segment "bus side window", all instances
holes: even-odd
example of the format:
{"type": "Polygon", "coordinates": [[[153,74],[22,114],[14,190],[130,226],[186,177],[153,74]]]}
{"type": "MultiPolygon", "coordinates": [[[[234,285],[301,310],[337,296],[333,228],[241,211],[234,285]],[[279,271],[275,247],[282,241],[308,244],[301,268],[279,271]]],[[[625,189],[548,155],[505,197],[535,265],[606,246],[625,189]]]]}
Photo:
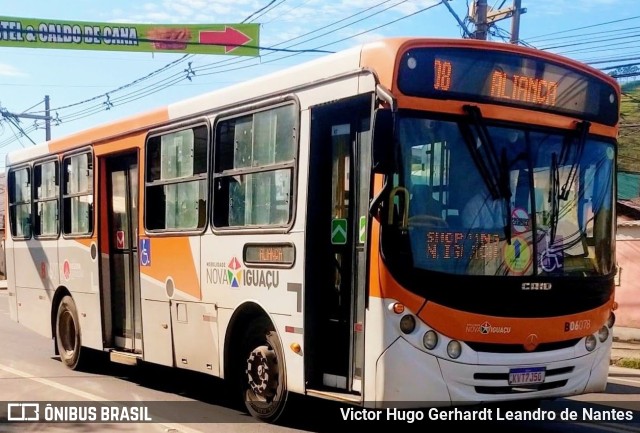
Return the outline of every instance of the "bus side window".
{"type": "Polygon", "coordinates": [[[67,157],[63,160],[63,172],[64,176],[63,191],[63,233],[70,235],[88,235],[92,233],[93,229],[93,157],[90,151],[67,157]]]}
{"type": "Polygon", "coordinates": [[[243,186],[242,177],[244,176],[236,176],[228,178],[229,186],[228,184],[229,193],[228,208],[229,206],[228,217],[228,225],[233,226],[244,225],[245,221],[245,190],[243,186]]]}
{"type": "Polygon", "coordinates": [[[41,236],[56,236],[58,233],[59,183],[58,174],[58,160],[35,165],[34,170],[34,197],[35,215],[34,234],[36,237],[41,236]]]}
{"type": "Polygon", "coordinates": [[[15,238],[27,239],[31,237],[31,232],[32,224],[31,217],[32,213],[31,192],[31,167],[27,167],[16,170],[10,171],[9,176],[9,209],[11,234],[15,238]]]}
{"type": "Polygon", "coordinates": [[[222,120],[216,125],[216,154],[214,172],[215,180],[214,197],[214,226],[218,228],[233,227],[250,227],[283,226],[290,222],[293,209],[291,199],[294,174],[297,138],[296,133],[296,125],[297,107],[292,104],[287,104],[249,114],[222,120]]]}
{"type": "Polygon", "coordinates": [[[198,126],[151,137],[147,140],[146,156],[146,172],[145,226],[147,230],[156,231],[201,230],[206,226],[207,190],[207,179],[208,143],[209,131],[205,125],[198,126]]]}

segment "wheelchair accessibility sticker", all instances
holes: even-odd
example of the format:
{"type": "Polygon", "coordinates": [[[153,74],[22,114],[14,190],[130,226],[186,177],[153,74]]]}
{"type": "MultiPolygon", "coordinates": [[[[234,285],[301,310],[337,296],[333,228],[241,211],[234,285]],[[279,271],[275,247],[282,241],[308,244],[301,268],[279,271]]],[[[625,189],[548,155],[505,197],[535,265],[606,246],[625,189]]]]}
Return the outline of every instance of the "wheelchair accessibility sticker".
{"type": "Polygon", "coordinates": [[[547,234],[543,239],[539,248],[540,253],[539,256],[539,270],[550,273],[553,272],[564,272],[564,246],[563,237],[559,236],[555,236],[555,240],[552,244],[547,234]]]}
{"type": "Polygon", "coordinates": [[[150,239],[140,239],[139,249],[140,265],[143,266],[150,266],[151,264],[150,239]]]}

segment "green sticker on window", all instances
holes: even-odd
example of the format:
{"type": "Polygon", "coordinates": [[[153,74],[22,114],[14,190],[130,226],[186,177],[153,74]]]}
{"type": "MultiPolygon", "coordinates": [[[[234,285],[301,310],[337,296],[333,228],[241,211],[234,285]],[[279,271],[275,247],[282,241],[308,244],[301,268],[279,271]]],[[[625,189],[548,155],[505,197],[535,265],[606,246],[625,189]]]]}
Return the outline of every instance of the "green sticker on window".
{"type": "Polygon", "coordinates": [[[366,236],[367,220],[366,216],[360,216],[359,221],[359,242],[363,244],[366,240],[366,236]]]}
{"type": "Polygon", "coordinates": [[[331,243],[335,245],[343,245],[347,243],[347,219],[333,219],[331,226],[331,243]]]}

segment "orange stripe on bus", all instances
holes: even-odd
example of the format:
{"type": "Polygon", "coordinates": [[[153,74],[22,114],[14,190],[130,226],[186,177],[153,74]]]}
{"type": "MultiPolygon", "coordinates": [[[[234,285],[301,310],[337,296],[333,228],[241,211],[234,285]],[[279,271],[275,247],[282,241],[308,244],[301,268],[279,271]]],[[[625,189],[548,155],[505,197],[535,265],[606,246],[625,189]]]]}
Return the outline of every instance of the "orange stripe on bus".
{"type": "Polygon", "coordinates": [[[381,296],[383,298],[390,298],[398,301],[414,312],[419,311],[423,306],[426,299],[413,293],[401,286],[393,277],[384,263],[381,254],[378,254],[378,259],[377,259],[380,278],[381,296]]]}
{"type": "MultiPolygon", "coordinates": [[[[382,297],[379,277],[380,273],[377,260],[371,260],[369,274],[369,292],[370,296],[380,298],[382,297]]],[[[371,220],[371,230],[369,242],[370,253],[369,257],[373,258],[377,255],[380,248],[379,240],[380,234],[380,225],[377,219],[374,216],[371,220]]],[[[383,174],[375,174],[373,184],[373,197],[377,196],[383,188],[383,174]]]]}
{"type": "Polygon", "coordinates": [[[154,126],[169,120],[168,108],[163,108],[140,115],[130,117],[108,124],[88,129],[61,139],[56,139],[49,142],[49,152],[54,153],[61,152],[78,147],[91,144],[98,144],[112,138],[127,134],[139,129],[143,129],[147,130],[154,126]]]}
{"type": "Polygon", "coordinates": [[[190,243],[188,237],[155,237],[150,239],[150,253],[151,266],[140,266],[140,272],[157,280],[164,283],[170,277],[172,278],[176,289],[198,299],[202,298],[198,276],[195,265],[195,259],[192,253],[190,243]]]}
{"type": "MultiPolygon", "coordinates": [[[[525,123],[533,125],[536,124],[541,126],[576,130],[579,120],[550,113],[538,112],[532,113],[531,110],[513,108],[509,108],[508,116],[510,121],[525,123]]],[[[461,115],[466,115],[462,107],[470,102],[448,100],[448,101],[411,97],[397,94],[397,102],[400,107],[461,115]]],[[[491,104],[473,103],[473,105],[478,106],[482,113],[483,118],[488,119],[504,119],[506,111],[504,107],[491,104]]],[[[591,123],[589,130],[590,133],[616,138],[617,136],[617,128],[596,123],[591,123]]]]}
{"type": "Polygon", "coordinates": [[[132,135],[120,137],[109,141],[109,146],[94,146],[94,154],[99,157],[106,155],[113,154],[129,150],[130,151],[134,151],[142,149],[144,147],[146,135],[148,131],[144,130],[132,135]]]}
{"type": "Polygon", "coordinates": [[[580,338],[596,332],[604,325],[611,311],[613,304],[613,297],[608,302],[597,308],[587,311],[563,316],[539,318],[518,318],[500,317],[464,312],[440,305],[433,302],[428,302],[418,315],[422,320],[437,331],[451,338],[473,342],[512,344],[526,344],[530,338],[535,338],[536,344],[580,338]]]}
{"type": "MultiPolygon", "coordinates": [[[[380,252],[380,223],[376,218],[372,218],[370,247],[372,252],[371,257],[372,257],[370,269],[369,282],[369,294],[373,297],[395,299],[402,303],[411,310],[417,312],[424,304],[425,300],[424,298],[414,294],[401,286],[391,275],[383,261],[380,252]]],[[[377,173],[374,178],[374,196],[378,194],[382,189],[383,176],[377,173]]]]}
{"type": "Polygon", "coordinates": [[[73,239],[77,242],[81,244],[86,247],[90,247],[92,243],[95,243],[96,241],[96,236],[94,233],[94,236],[90,238],[81,238],[73,239]]]}

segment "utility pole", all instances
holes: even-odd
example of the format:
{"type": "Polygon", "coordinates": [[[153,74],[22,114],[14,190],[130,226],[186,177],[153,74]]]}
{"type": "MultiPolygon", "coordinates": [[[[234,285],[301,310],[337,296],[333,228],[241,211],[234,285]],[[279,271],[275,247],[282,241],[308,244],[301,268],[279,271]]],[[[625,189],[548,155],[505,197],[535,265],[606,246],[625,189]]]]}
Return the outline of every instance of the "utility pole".
{"type": "Polygon", "coordinates": [[[516,45],[519,41],[520,16],[526,12],[526,8],[521,8],[521,0],[514,0],[513,6],[502,9],[494,9],[487,6],[487,0],[475,0],[469,12],[469,18],[476,25],[476,30],[471,37],[478,39],[486,40],[489,26],[501,20],[513,17],[510,42],[516,45]]]}
{"type": "Polygon", "coordinates": [[[476,26],[476,31],[472,34],[474,39],[487,40],[487,32],[488,28],[487,15],[488,8],[487,4],[487,0],[475,0],[475,9],[474,14],[475,18],[474,22],[476,26]]]}
{"type": "Polygon", "coordinates": [[[6,118],[12,119],[27,118],[25,119],[45,120],[45,137],[48,142],[51,138],[51,121],[52,119],[50,115],[50,102],[49,97],[50,96],[46,95],[44,100],[45,106],[45,115],[39,115],[29,114],[25,113],[19,114],[12,113],[5,110],[0,109],[0,115],[6,118]]]}
{"type": "Polygon", "coordinates": [[[51,139],[51,125],[50,106],[50,102],[49,95],[45,95],[45,101],[44,99],[45,105],[45,135],[46,141],[52,140],[51,139]]]}
{"type": "Polygon", "coordinates": [[[514,0],[513,13],[512,24],[511,37],[510,42],[513,44],[518,44],[519,40],[520,14],[526,12],[526,10],[521,10],[521,0],[514,0]]]}

